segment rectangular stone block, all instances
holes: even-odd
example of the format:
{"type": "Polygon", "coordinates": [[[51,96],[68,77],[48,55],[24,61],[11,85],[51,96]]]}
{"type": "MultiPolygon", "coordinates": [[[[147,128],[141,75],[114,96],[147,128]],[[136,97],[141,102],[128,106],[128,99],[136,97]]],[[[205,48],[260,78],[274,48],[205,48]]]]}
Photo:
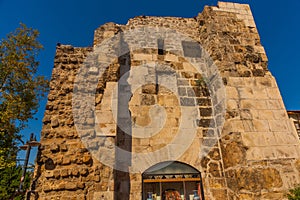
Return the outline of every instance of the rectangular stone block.
{"type": "Polygon", "coordinates": [[[284,108],[281,102],[279,101],[281,100],[268,100],[266,101],[267,105],[267,108],[273,110],[275,110],[284,109],[284,108]]]}
{"type": "Polygon", "coordinates": [[[184,71],[186,71],[195,72],[193,73],[197,72],[197,71],[193,65],[191,63],[187,62],[183,62],[182,64],[183,64],[184,71]]]}
{"type": "Polygon", "coordinates": [[[299,144],[299,139],[297,135],[292,133],[293,132],[289,132],[288,131],[284,132],[274,132],[274,135],[277,142],[277,144],[282,145],[291,144],[289,145],[293,144],[295,145],[299,144]]]}
{"type": "Polygon", "coordinates": [[[254,88],[253,92],[255,100],[256,99],[269,99],[268,95],[265,88],[258,88],[254,86],[253,88],[254,88]]]}
{"type": "Polygon", "coordinates": [[[296,150],[295,146],[277,146],[275,149],[277,156],[277,158],[296,158],[298,157],[297,148],[296,150]]]}
{"type": "Polygon", "coordinates": [[[266,109],[267,107],[267,102],[264,100],[250,100],[246,99],[248,100],[241,100],[241,108],[244,109],[258,109],[256,110],[262,109],[266,109]]]}
{"type": "Polygon", "coordinates": [[[105,200],[110,200],[114,199],[114,191],[103,191],[99,192],[94,192],[94,195],[93,200],[100,200],[98,199],[105,200]]]}
{"type": "Polygon", "coordinates": [[[243,78],[241,77],[228,77],[227,82],[227,86],[236,87],[244,86],[245,84],[245,82],[243,78]]]}
{"type": "Polygon", "coordinates": [[[238,101],[236,100],[227,100],[226,107],[227,105],[227,110],[234,110],[238,109],[238,101]]]}
{"type": "Polygon", "coordinates": [[[133,60],[142,60],[149,61],[153,60],[153,58],[152,54],[133,54],[133,60]]]}
{"type": "Polygon", "coordinates": [[[295,183],[299,182],[300,180],[299,180],[300,178],[294,175],[296,174],[292,173],[286,173],[282,176],[283,184],[288,188],[293,188],[295,187],[295,183]]]}
{"type": "Polygon", "coordinates": [[[97,127],[96,125],[96,135],[99,136],[116,136],[116,124],[109,124],[99,123],[97,127]]]}
{"type": "Polygon", "coordinates": [[[166,54],[165,57],[165,59],[163,60],[173,62],[178,62],[178,57],[176,55],[172,54],[166,54]]]}
{"type": "Polygon", "coordinates": [[[259,160],[263,160],[265,158],[263,154],[264,149],[260,147],[252,147],[248,149],[246,153],[246,156],[247,160],[252,160],[256,161],[259,160]]]}
{"type": "Polygon", "coordinates": [[[272,111],[270,110],[258,110],[258,119],[265,120],[274,120],[274,116],[272,111]]]}
{"type": "Polygon", "coordinates": [[[265,50],[263,46],[256,46],[258,45],[254,46],[254,50],[255,52],[265,54],[265,50]]]}
{"type": "Polygon", "coordinates": [[[108,110],[102,111],[102,110],[100,111],[96,111],[96,114],[95,123],[102,123],[107,124],[105,123],[110,124],[116,123],[115,122],[114,117],[112,111],[106,111],[108,110]]]}
{"type": "Polygon", "coordinates": [[[238,88],[237,88],[239,96],[241,99],[254,99],[257,97],[254,95],[253,88],[247,87],[240,87],[238,88]]]}
{"type": "Polygon", "coordinates": [[[223,133],[238,132],[244,132],[245,128],[244,130],[243,122],[240,120],[228,120],[226,121],[225,122],[225,123],[223,127],[223,133]]]}
{"type": "Polygon", "coordinates": [[[289,131],[287,124],[287,120],[269,120],[270,130],[274,132],[282,132],[289,131]]]}
{"type": "Polygon", "coordinates": [[[268,145],[272,146],[274,145],[278,145],[278,140],[276,140],[276,138],[273,132],[267,132],[263,134],[263,138],[264,138],[267,144],[268,145]]]}
{"type": "Polygon", "coordinates": [[[274,118],[275,119],[279,119],[288,118],[286,110],[272,110],[274,118]]]}
{"type": "Polygon", "coordinates": [[[276,149],[272,147],[264,147],[266,148],[262,148],[262,155],[264,155],[264,159],[276,159],[277,155],[276,149]]]}
{"type": "Polygon", "coordinates": [[[184,57],[199,58],[201,58],[202,53],[202,49],[201,49],[199,44],[197,42],[189,41],[182,41],[182,47],[184,55],[184,57]]]}
{"type": "Polygon", "coordinates": [[[257,85],[257,86],[266,88],[269,87],[277,87],[276,81],[275,81],[274,77],[257,77],[255,78],[257,85]]]}
{"type": "Polygon", "coordinates": [[[254,118],[253,123],[254,129],[258,132],[266,132],[270,131],[269,125],[267,120],[255,120],[254,118]]]}
{"type": "Polygon", "coordinates": [[[256,132],[256,131],[253,124],[252,120],[242,120],[242,123],[245,131],[248,132],[256,132]]]}
{"type": "Polygon", "coordinates": [[[267,88],[266,90],[269,98],[272,99],[278,99],[278,100],[282,99],[281,96],[280,91],[279,93],[279,89],[274,87],[275,88],[267,88]]]}
{"type": "Polygon", "coordinates": [[[246,133],[241,133],[242,137],[242,139],[243,143],[247,146],[256,147],[262,146],[266,146],[267,144],[263,136],[264,136],[264,133],[254,132],[244,132],[246,133]]]}
{"type": "Polygon", "coordinates": [[[237,89],[238,88],[232,87],[227,86],[226,89],[226,95],[228,99],[238,99],[239,97],[239,95],[237,89]]]}

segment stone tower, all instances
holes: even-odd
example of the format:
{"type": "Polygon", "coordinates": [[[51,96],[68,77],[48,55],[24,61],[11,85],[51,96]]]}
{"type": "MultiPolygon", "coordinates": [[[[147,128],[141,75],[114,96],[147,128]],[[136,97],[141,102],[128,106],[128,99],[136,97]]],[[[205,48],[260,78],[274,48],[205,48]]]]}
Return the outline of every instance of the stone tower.
{"type": "Polygon", "coordinates": [[[94,46],[90,48],[76,48],[69,45],[57,45],[52,77],[44,119],[33,187],[35,193],[31,195],[37,199],[98,199],[137,200],[151,198],[159,200],[167,198],[172,195],[182,199],[193,199],[194,195],[206,200],[261,199],[284,199],[285,192],[295,184],[300,183],[300,145],[295,128],[290,122],[275,80],[267,68],[268,60],[248,5],[219,2],[217,6],[207,6],[196,18],[158,17],[143,16],[130,19],[126,25],[108,23],[95,30],[94,46]]]}

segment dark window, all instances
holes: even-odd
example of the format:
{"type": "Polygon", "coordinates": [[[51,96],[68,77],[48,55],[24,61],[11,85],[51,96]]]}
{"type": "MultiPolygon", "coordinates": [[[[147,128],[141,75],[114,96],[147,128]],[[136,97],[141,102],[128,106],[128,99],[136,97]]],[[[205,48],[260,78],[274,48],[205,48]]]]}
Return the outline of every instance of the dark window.
{"type": "Polygon", "coordinates": [[[157,40],[158,48],[158,54],[160,55],[164,55],[164,40],[163,39],[159,39],[157,40]]]}

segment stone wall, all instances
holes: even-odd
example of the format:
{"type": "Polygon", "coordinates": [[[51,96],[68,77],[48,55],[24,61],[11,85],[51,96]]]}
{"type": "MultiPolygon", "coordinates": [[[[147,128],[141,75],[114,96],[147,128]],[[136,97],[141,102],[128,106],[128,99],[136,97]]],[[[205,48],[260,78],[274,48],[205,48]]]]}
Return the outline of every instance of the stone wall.
{"type": "Polygon", "coordinates": [[[43,124],[41,139],[35,174],[36,199],[141,199],[143,170],[159,162],[172,159],[176,151],[184,151],[175,159],[192,166],[200,171],[202,175],[205,199],[244,199],[284,199],[285,192],[295,184],[300,182],[299,159],[300,146],[297,134],[289,119],[275,80],[267,68],[267,57],[259,37],[250,9],[248,5],[219,2],[218,6],[206,7],[196,18],[154,17],[143,16],[130,19],[126,25],[108,23],[95,30],[94,48],[77,48],[67,45],[57,46],[53,72],[43,124]],[[213,64],[209,59],[186,58],[178,48],[167,41],[175,31],[166,36],[164,49],[160,49],[155,42],[152,49],[132,49],[127,53],[117,58],[103,57],[97,54],[97,45],[110,49],[113,45],[104,43],[131,30],[148,30],[144,27],[172,29],[193,41],[197,41],[213,60],[213,64]],[[208,73],[201,74],[192,64],[194,59],[206,69],[216,65],[221,82],[207,83],[206,77],[212,78],[208,73]],[[97,70],[92,67],[81,69],[89,64],[86,58],[91,54],[96,55],[99,63],[104,60],[108,63],[100,78],[97,70]],[[136,155],[153,153],[166,147],[166,151],[135,167],[136,155]],[[183,127],[183,139],[189,144],[187,148],[178,149],[179,142],[174,139],[183,127]],[[92,90],[94,97],[94,112],[91,112],[90,107],[82,104],[92,90]],[[122,160],[116,146],[132,153],[130,159],[122,160]],[[124,92],[141,82],[145,84],[133,91],[128,100],[124,92]],[[76,78],[79,73],[85,73],[88,79],[79,86],[76,78]],[[131,134],[128,136],[121,126],[122,122],[127,123],[131,134]],[[134,75],[134,71],[142,66],[145,74],[134,75]],[[187,122],[181,119],[185,111],[190,111],[187,122]],[[168,82],[174,89],[159,85],[160,81],[168,82]],[[166,116],[156,115],[160,108],[164,108],[166,116]],[[128,172],[117,170],[120,165],[128,168],[128,172]],[[221,104],[215,103],[223,99],[222,90],[227,97],[221,104]],[[224,103],[227,112],[218,113],[224,103]],[[83,96],[77,99],[78,92],[82,92],[83,96]],[[85,112],[77,114],[78,107],[85,112]],[[130,117],[123,115],[129,109],[130,117]],[[151,135],[152,130],[157,130],[157,134],[151,135]],[[82,131],[79,127],[91,127],[82,131]],[[126,75],[126,81],[119,80],[126,75]],[[136,75],[141,78],[134,82],[136,75]],[[196,134],[190,139],[193,130],[196,134]],[[91,86],[96,82],[96,88],[91,86]],[[197,109],[196,115],[192,109],[197,109]]]}

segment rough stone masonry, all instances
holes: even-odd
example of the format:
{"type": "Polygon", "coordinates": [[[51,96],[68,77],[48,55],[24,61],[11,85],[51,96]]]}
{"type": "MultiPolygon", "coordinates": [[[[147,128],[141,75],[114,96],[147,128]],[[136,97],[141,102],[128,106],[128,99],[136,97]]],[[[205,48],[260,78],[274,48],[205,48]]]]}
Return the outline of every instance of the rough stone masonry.
{"type": "MultiPolygon", "coordinates": [[[[107,23],[95,30],[94,47],[79,48],[68,45],[57,45],[53,71],[43,124],[41,139],[32,188],[36,192],[31,194],[31,199],[71,199],[90,200],[94,199],[141,200],[143,193],[143,171],[161,161],[173,160],[177,151],[183,151],[175,160],[193,167],[201,173],[204,199],[209,200],[284,199],[287,190],[300,182],[300,145],[295,128],[289,119],[275,79],[267,68],[268,60],[260,39],[250,8],[245,4],[219,2],[217,6],[206,6],[203,11],[193,18],[163,17],[153,17],[143,16],[130,19],[126,25],[107,23]],[[97,56],[97,63],[107,59],[95,54],[96,48],[115,36],[126,37],[126,32],[134,30],[148,30],[156,30],[163,28],[171,30],[168,36],[152,44],[154,48],[128,48],[126,54],[117,57],[105,67],[100,78],[90,62],[87,64],[86,59],[92,54],[97,56]],[[154,153],[152,159],[135,165],[136,155],[143,153],[147,155],[167,146],[166,151],[158,155],[154,153]],[[135,69],[143,69],[143,75],[139,81],[146,83],[132,91],[133,83],[129,80],[138,80],[133,75],[135,69]],[[168,42],[172,35],[179,34],[191,39],[177,45],[168,42]],[[121,153],[116,150],[122,149],[132,155],[129,160],[117,161],[121,153]],[[91,105],[82,105],[92,92],[94,110],[89,110],[91,105]],[[192,139],[184,139],[177,144],[175,139],[181,129],[180,134],[187,138],[194,132],[192,139]],[[197,57],[195,51],[209,55],[213,62],[197,57]],[[217,73],[220,78],[211,84],[205,79],[212,78],[211,73],[217,73]],[[193,66],[193,62],[200,63],[205,73],[201,73],[193,66]],[[180,116],[190,109],[187,122],[180,116]],[[78,84],[78,73],[84,74],[82,83],[78,84]],[[120,96],[126,97],[129,90],[130,98],[118,102],[120,96]],[[187,148],[178,148],[182,142],[189,144],[187,148]],[[159,112],[162,107],[164,116],[157,116],[154,112],[159,112]],[[216,71],[207,71],[207,67],[216,66],[216,71]],[[163,82],[170,83],[171,88],[158,84],[163,82]],[[193,48],[193,41],[204,49],[193,48]],[[92,78],[95,73],[95,79],[84,80],[84,76],[92,78]],[[158,133],[151,136],[150,132],[157,129],[158,133]],[[81,92],[82,96],[77,98],[75,92],[81,92]],[[123,122],[126,126],[125,131],[120,126],[123,122]],[[96,84],[94,91],[90,84],[96,84]],[[89,64],[91,67],[81,69],[89,64]],[[126,76],[125,82],[120,80],[126,76]]],[[[109,50],[115,44],[107,43],[105,47],[109,50]]]]}

